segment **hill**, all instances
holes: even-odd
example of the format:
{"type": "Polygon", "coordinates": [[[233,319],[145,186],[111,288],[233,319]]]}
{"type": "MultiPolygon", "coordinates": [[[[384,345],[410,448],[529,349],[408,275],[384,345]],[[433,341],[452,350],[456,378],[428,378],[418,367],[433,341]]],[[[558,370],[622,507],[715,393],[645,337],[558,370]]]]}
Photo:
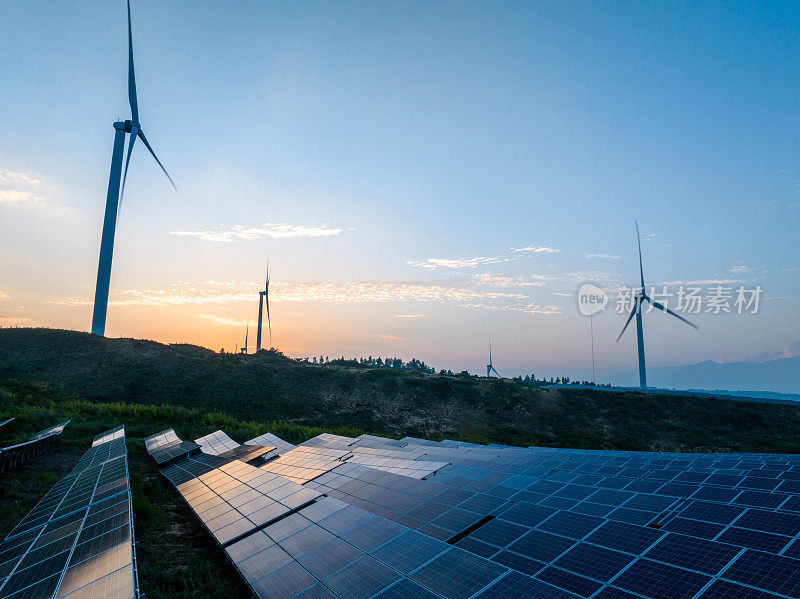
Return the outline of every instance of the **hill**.
{"type": "Polygon", "coordinates": [[[348,365],[318,365],[296,362],[274,351],[253,355],[220,354],[192,345],[167,345],[145,340],[108,339],[73,331],[42,329],[1,329],[0,334],[0,379],[48,383],[55,397],[75,395],[92,405],[117,402],[137,406],[169,406],[225,415],[244,422],[344,430],[348,428],[385,435],[451,438],[487,443],[638,450],[794,452],[800,450],[800,407],[745,402],[587,389],[541,389],[509,380],[457,375],[436,375],[348,365]]]}
{"type": "MultiPolygon", "coordinates": [[[[750,392],[760,396],[769,397],[769,393],[759,393],[752,390],[786,394],[800,394],[800,356],[759,362],[741,362],[719,363],[712,361],[706,361],[690,365],[648,368],[648,384],[658,387],[715,391],[721,390],[750,392]]],[[[638,372],[631,371],[611,377],[612,383],[620,385],[634,385],[638,383],[638,372]]]]}

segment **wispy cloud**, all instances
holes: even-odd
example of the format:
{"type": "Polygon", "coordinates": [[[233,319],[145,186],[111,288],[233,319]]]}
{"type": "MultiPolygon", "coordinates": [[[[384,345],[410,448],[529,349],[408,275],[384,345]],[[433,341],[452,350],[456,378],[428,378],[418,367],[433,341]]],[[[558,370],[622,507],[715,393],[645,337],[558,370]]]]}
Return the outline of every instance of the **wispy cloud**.
{"type": "Polygon", "coordinates": [[[196,237],[205,241],[229,243],[238,240],[251,240],[263,237],[269,237],[275,239],[314,238],[335,236],[352,229],[337,228],[324,225],[293,225],[286,223],[266,223],[260,226],[252,227],[237,225],[227,229],[196,231],[171,231],[171,235],[191,237],[196,237]]]}
{"type": "Polygon", "coordinates": [[[525,246],[527,247],[511,248],[511,250],[515,252],[536,253],[558,253],[562,250],[556,248],[545,246],[525,246]]]}
{"type": "Polygon", "coordinates": [[[30,205],[39,207],[44,206],[44,202],[42,198],[30,191],[12,190],[0,190],[0,204],[15,205],[30,205]]]}
{"type": "Polygon", "coordinates": [[[570,297],[574,294],[572,294],[563,292],[554,292],[553,294],[557,296],[570,297]]]}
{"type": "Polygon", "coordinates": [[[550,279],[542,275],[530,275],[526,277],[515,277],[507,275],[488,273],[474,274],[474,280],[479,284],[494,287],[505,287],[503,288],[516,287],[542,286],[550,279]]]}
{"type": "Polygon", "coordinates": [[[33,322],[30,318],[22,317],[17,317],[5,315],[0,314],[0,325],[5,325],[14,326],[26,324],[33,322]]]}
{"type": "Polygon", "coordinates": [[[5,299],[9,297],[7,294],[0,290],[0,300],[5,299]]]}
{"type": "Polygon", "coordinates": [[[217,316],[208,314],[200,314],[199,317],[208,320],[210,320],[222,325],[242,327],[247,325],[248,321],[244,320],[217,316]]]}
{"type": "Polygon", "coordinates": [[[48,217],[63,217],[68,215],[74,210],[65,204],[63,200],[64,193],[55,185],[33,176],[24,173],[5,170],[0,170],[0,208],[6,208],[32,211],[48,217]]]}
{"type": "Polygon", "coordinates": [[[0,205],[13,206],[23,206],[44,207],[45,203],[43,198],[40,194],[41,180],[22,173],[5,170],[0,170],[0,205]]]}
{"type": "Polygon", "coordinates": [[[405,340],[405,338],[392,335],[385,334],[381,334],[377,336],[379,337],[378,338],[386,340],[395,341],[401,341],[405,340]]]}
{"type": "MultiPolygon", "coordinates": [[[[478,286],[470,279],[444,282],[376,281],[302,282],[276,282],[271,285],[271,302],[296,302],[350,304],[381,303],[413,303],[422,302],[441,303],[459,307],[474,307],[525,312],[533,314],[553,314],[559,308],[537,305],[531,296],[518,290],[478,286]]],[[[258,284],[229,281],[207,281],[203,282],[178,282],[166,288],[114,290],[109,304],[119,306],[148,306],[152,307],[186,305],[202,306],[248,304],[259,290],[258,284]]],[[[72,306],[92,305],[91,298],[68,297],[49,300],[54,304],[72,306]]],[[[242,325],[244,321],[206,313],[201,317],[227,325],[242,325]]],[[[409,313],[396,316],[402,318],[420,318],[425,314],[409,313]]]]}
{"type": "Polygon", "coordinates": [[[602,253],[597,253],[595,254],[586,254],[584,258],[591,259],[619,259],[622,257],[618,255],[613,255],[602,253]]]}
{"type": "Polygon", "coordinates": [[[450,269],[454,269],[475,268],[481,266],[509,262],[513,260],[518,260],[523,255],[532,253],[536,254],[541,253],[557,253],[561,251],[555,248],[543,246],[526,246],[528,247],[511,248],[500,255],[496,256],[473,257],[457,258],[430,258],[422,260],[410,260],[406,262],[407,265],[427,269],[435,269],[439,268],[450,269]]]}
{"type": "Polygon", "coordinates": [[[417,261],[407,261],[406,264],[417,267],[428,269],[445,268],[452,269],[473,268],[478,266],[505,262],[509,261],[509,258],[495,257],[473,257],[469,258],[456,258],[452,259],[444,258],[433,258],[417,261]]]}
{"type": "Polygon", "coordinates": [[[686,285],[693,286],[716,285],[725,285],[730,284],[743,283],[744,281],[740,279],[700,279],[702,280],[680,281],[667,281],[662,283],[662,285],[675,286],[686,285]]]}
{"type": "Polygon", "coordinates": [[[743,274],[751,272],[756,269],[753,267],[741,264],[739,264],[732,267],[729,272],[732,274],[743,274]]]}

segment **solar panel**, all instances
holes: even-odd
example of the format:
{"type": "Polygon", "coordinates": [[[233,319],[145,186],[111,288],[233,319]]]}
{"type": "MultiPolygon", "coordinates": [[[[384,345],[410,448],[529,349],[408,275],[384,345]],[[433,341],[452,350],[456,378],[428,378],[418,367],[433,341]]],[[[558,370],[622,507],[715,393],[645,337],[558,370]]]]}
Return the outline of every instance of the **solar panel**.
{"type": "Polygon", "coordinates": [[[54,598],[105,597],[124,599],[138,597],[133,536],[131,498],[124,433],[124,429],[118,428],[95,437],[106,441],[93,444],[80,460],[71,473],[61,479],[9,534],[0,546],[0,597],[50,597],[54,598]]]}
{"type": "Polygon", "coordinates": [[[124,426],[120,426],[100,434],[95,437],[92,443],[92,447],[94,447],[107,443],[116,439],[124,438],[125,434],[124,430],[124,426]]]}
{"type": "Polygon", "coordinates": [[[219,455],[233,449],[239,447],[239,443],[230,438],[228,435],[221,430],[218,430],[197,439],[194,442],[200,446],[203,452],[213,455],[219,455]]]}
{"type": "MultiPolygon", "coordinates": [[[[47,449],[52,439],[61,434],[69,422],[67,421],[38,432],[31,436],[28,441],[11,446],[0,448],[0,473],[4,472],[41,454],[47,449]]],[[[1,424],[9,423],[14,418],[10,418],[1,424]]]]}
{"type": "Polygon", "coordinates": [[[175,460],[201,451],[200,445],[192,442],[182,441],[177,435],[173,429],[168,429],[145,438],[146,449],[151,456],[159,465],[163,465],[175,460]]]}
{"type": "Polygon", "coordinates": [[[293,450],[296,446],[286,442],[275,435],[271,433],[266,433],[264,434],[249,440],[245,442],[245,445],[252,445],[273,446],[277,448],[279,453],[283,453],[293,450]]]}

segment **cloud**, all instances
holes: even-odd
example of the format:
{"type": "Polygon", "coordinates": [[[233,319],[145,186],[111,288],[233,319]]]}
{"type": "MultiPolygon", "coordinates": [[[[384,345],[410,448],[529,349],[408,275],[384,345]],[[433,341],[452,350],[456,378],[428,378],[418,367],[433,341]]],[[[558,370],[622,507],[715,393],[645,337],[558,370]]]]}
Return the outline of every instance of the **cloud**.
{"type": "Polygon", "coordinates": [[[191,237],[195,237],[206,241],[230,243],[236,240],[251,240],[263,237],[269,237],[275,239],[310,238],[328,237],[338,235],[349,229],[337,228],[326,226],[293,225],[286,223],[266,223],[257,227],[247,227],[240,225],[236,225],[228,229],[213,231],[176,231],[170,232],[171,235],[191,237]]]}
{"type": "Polygon", "coordinates": [[[5,170],[0,170],[0,208],[32,210],[50,217],[62,217],[70,214],[73,209],[63,203],[64,193],[56,186],[28,174],[5,170]]]}
{"type": "Polygon", "coordinates": [[[21,205],[44,206],[44,202],[42,198],[30,191],[12,190],[0,190],[0,204],[15,205],[21,205]]]}
{"type": "Polygon", "coordinates": [[[0,314],[0,325],[4,325],[15,326],[24,324],[32,322],[30,318],[9,316],[0,314]]]}
{"type": "Polygon", "coordinates": [[[35,178],[25,174],[6,170],[0,170],[0,184],[23,184],[36,187],[41,184],[41,180],[35,178]]]}
{"type": "Polygon", "coordinates": [[[561,251],[555,248],[543,246],[526,246],[528,247],[510,248],[504,255],[484,257],[450,258],[430,258],[422,260],[410,260],[406,262],[407,265],[427,269],[433,269],[442,268],[453,269],[474,268],[479,266],[509,262],[520,258],[521,254],[528,253],[557,253],[561,251]],[[509,255],[508,252],[514,252],[509,255]]]}
{"type": "Polygon", "coordinates": [[[586,254],[584,258],[591,259],[619,259],[622,257],[618,255],[613,255],[601,253],[597,253],[595,254],[586,254]]]}
{"type": "Polygon", "coordinates": [[[703,280],[681,281],[667,281],[662,283],[662,285],[673,286],[687,285],[690,286],[719,285],[724,285],[741,283],[745,282],[740,279],[701,279],[703,280]]]}
{"type": "Polygon", "coordinates": [[[409,314],[396,314],[395,316],[396,318],[411,319],[423,318],[427,316],[426,314],[418,313],[411,313],[409,314]]]}
{"type": "MultiPolygon", "coordinates": [[[[270,300],[274,302],[297,302],[346,304],[428,302],[446,304],[459,307],[475,307],[526,312],[533,314],[551,314],[559,309],[551,306],[538,306],[529,295],[518,290],[476,286],[471,279],[457,281],[439,282],[391,281],[272,282],[270,300]]],[[[230,281],[212,281],[196,282],[182,281],[165,288],[114,290],[110,304],[114,306],[154,307],[169,306],[204,306],[240,304],[250,304],[260,289],[258,283],[230,281]]],[[[49,300],[53,304],[71,306],[84,306],[93,304],[90,298],[68,297],[49,300]]],[[[243,321],[206,314],[202,317],[227,325],[242,325],[243,321]]],[[[418,318],[425,314],[408,313],[397,317],[418,318]]]]}
{"type": "Polygon", "coordinates": [[[481,265],[494,264],[509,261],[509,258],[493,257],[474,257],[470,258],[459,258],[455,259],[435,258],[431,258],[419,261],[407,261],[406,264],[413,266],[427,269],[446,268],[452,269],[473,268],[481,265]]]}
{"type": "Polygon", "coordinates": [[[245,320],[222,317],[206,314],[199,314],[200,318],[210,320],[226,326],[234,326],[241,327],[246,326],[250,322],[245,320]]]}
{"type": "Polygon", "coordinates": [[[510,249],[515,252],[536,253],[558,253],[562,250],[559,249],[545,246],[525,246],[527,247],[513,248],[510,249]]]}
{"type": "Polygon", "coordinates": [[[731,268],[729,272],[733,274],[742,274],[751,272],[756,269],[754,267],[738,264],[740,265],[735,265],[731,268]]]}
{"type": "Polygon", "coordinates": [[[755,357],[754,361],[759,362],[763,362],[780,359],[790,358],[800,356],[800,340],[791,343],[785,344],[781,350],[763,352],[755,357]]]}
{"type": "Polygon", "coordinates": [[[521,312],[533,315],[553,315],[562,313],[560,308],[556,306],[543,306],[533,303],[498,305],[476,303],[474,304],[468,304],[462,307],[486,309],[501,311],[521,312]]]}
{"type": "Polygon", "coordinates": [[[488,286],[497,287],[517,287],[540,286],[544,285],[549,280],[547,276],[539,275],[530,275],[527,277],[514,277],[506,275],[488,273],[474,274],[474,279],[477,283],[488,286]]]}
{"type": "Polygon", "coordinates": [[[380,334],[382,335],[378,335],[378,338],[386,340],[395,341],[401,341],[405,340],[405,338],[392,335],[384,334],[380,334]]]}
{"type": "Polygon", "coordinates": [[[2,291],[0,291],[0,300],[5,299],[9,297],[7,294],[2,291]]]}
{"type": "Polygon", "coordinates": [[[557,296],[571,297],[574,294],[569,293],[559,292],[554,292],[553,294],[557,296]]]}
{"type": "Polygon", "coordinates": [[[13,206],[25,206],[42,207],[46,204],[40,193],[41,180],[35,178],[25,174],[6,170],[0,170],[0,205],[13,206]]]}

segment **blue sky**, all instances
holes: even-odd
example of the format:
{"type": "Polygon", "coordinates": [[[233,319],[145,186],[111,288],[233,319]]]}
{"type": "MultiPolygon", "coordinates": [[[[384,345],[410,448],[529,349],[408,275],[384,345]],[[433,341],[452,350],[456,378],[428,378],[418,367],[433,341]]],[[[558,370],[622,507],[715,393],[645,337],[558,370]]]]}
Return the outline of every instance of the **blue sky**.
{"type": "MultiPolygon", "coordinates": [[[[706,360],[746,360],[797,353],[800,340],[798,255],[800,248],[800,14],[791,3],[235,3],[133,1],[134,39],[141,123],[180,190],[175,194],[150,158],[137,146],[118,228],[107,333],[230,348],[243,341],[242,324],[257,317],[257,290],[268,257],[272,261],[275,344],[291,355],[413,355],[444,368],[482,370],[490,334],[500,372],[581,373],[590,364],[588,323],[575,309],[575,290],[586,279],[610,288],[636,283],[634,218],[641,223],[647,282],[726,281],[765,289],[759,315],[697,315],[698,332],[660,313],[645,318],[649,364],[668,365],[706,360]]],[[[0,120],[0,326],[39,325],[89,330],[114,119],[128,117],[124,2],[5,1],[0,26],[0,120]]],[[[608,310],[594,319],[599,367],[634,366],[635,337],[614,342],[625,318],[608,310]]]]}

